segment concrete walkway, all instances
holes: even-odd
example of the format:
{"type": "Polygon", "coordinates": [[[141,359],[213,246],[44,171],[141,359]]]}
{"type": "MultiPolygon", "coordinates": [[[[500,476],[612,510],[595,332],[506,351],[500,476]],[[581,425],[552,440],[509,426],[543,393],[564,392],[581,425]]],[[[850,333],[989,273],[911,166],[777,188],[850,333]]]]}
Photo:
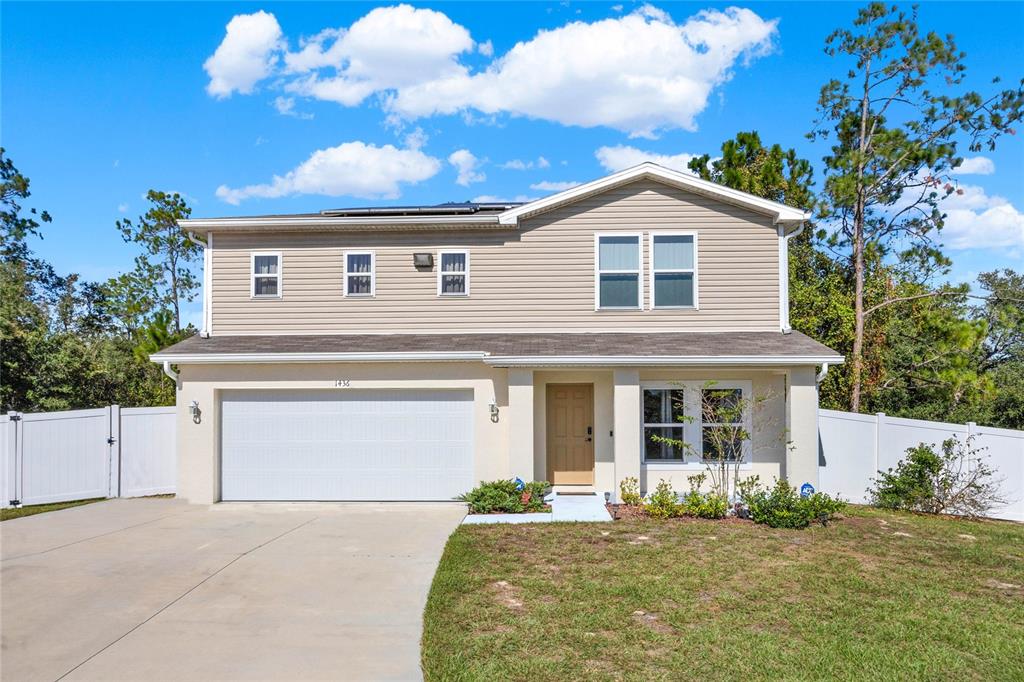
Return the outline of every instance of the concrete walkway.
{"type": "Polygon", "coordinates": [[[0,677],[4,680],[229,680],[419,680],[419,643],[426,595],[446,539],[465,515],[462,504],[226,504],[198,507],[167,499],[114,500],[0,523],[2,611],[2,655],[0,677]]]}

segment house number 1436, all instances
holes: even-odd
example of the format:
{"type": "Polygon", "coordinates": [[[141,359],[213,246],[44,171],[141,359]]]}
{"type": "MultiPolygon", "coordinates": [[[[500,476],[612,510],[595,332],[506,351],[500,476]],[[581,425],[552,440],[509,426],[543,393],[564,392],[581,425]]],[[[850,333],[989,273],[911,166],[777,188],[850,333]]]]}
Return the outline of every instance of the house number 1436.
{"type": "Polygon", "coordinates": [[[350,387],[350,379],[336,379],[333,386],[341,388],[346,388],[350,387]]]}

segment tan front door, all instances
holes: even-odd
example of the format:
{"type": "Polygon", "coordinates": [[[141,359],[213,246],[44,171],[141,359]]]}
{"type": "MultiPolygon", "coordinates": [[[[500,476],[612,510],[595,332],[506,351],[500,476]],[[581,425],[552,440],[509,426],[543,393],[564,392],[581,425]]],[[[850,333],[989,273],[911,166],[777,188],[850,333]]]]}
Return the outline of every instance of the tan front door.
{"type": "Polygon", "coordinates": [[[547,423],[547,466],[548,480],[554,485],[592,485],[594,481],[593,404],[593,384],[548,384],[546,397],[547,423]]]}

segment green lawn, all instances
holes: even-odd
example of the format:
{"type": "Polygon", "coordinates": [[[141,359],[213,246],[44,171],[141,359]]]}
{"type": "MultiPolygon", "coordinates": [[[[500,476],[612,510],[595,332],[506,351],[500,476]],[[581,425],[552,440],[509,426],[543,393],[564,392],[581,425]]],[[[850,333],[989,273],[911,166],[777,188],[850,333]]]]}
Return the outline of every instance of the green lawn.
{"type": "Polygon", "coordinates": [[[4,521],[17,518],[84,505],[105,500],[107,498],[94,498],[90,499],[56,503],[24,506],[19,508],[10,508],[0,509],[0,521],[4,521]]]}
{"type": "Polygon", "coordinates": [[[802,531],[777,530],[740,521],[622,521],[610,524],[463,525],[450,537],[432,587],[425,615],[422,662],[428,680],[565,679],[605,680],[754,679],[1024,679],[1024,525],[1002,522],[977,522],[851,508],[843,520],[802,531]]]}

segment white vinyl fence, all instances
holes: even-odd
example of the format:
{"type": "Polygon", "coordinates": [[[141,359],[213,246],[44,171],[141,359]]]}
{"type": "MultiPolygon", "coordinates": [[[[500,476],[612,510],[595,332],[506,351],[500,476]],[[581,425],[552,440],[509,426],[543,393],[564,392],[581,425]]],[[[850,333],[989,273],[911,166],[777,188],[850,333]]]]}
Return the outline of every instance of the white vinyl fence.
{"type": "Polygon", "coordinates": [[[101,497],[133,497],[175,492],[175,407],[122,408],[117,405],[104,408],[46,413],[11,413],[0,416],[0,505],[7,507],[16,501],[23,505],[41,504],[101,497]]]}
{"type": "Polygon", "coordinates": [[[973,435],[972,447],[982,450],[979,454],[1002,480],[1002,494],[1011,502],[1007,506],[991,510],[990,517],[1024,521],[1024,431],[979,426],[973,423],[957,424],[897,418],[882,414],[868,415],[819,409],[819,485],[821,490],[855,503],[867,502],[867,490],[878,473],[894,467],[906,454],[907,449],[923,443],[937,445],[954,435],[962,441],[973,435]]]}

